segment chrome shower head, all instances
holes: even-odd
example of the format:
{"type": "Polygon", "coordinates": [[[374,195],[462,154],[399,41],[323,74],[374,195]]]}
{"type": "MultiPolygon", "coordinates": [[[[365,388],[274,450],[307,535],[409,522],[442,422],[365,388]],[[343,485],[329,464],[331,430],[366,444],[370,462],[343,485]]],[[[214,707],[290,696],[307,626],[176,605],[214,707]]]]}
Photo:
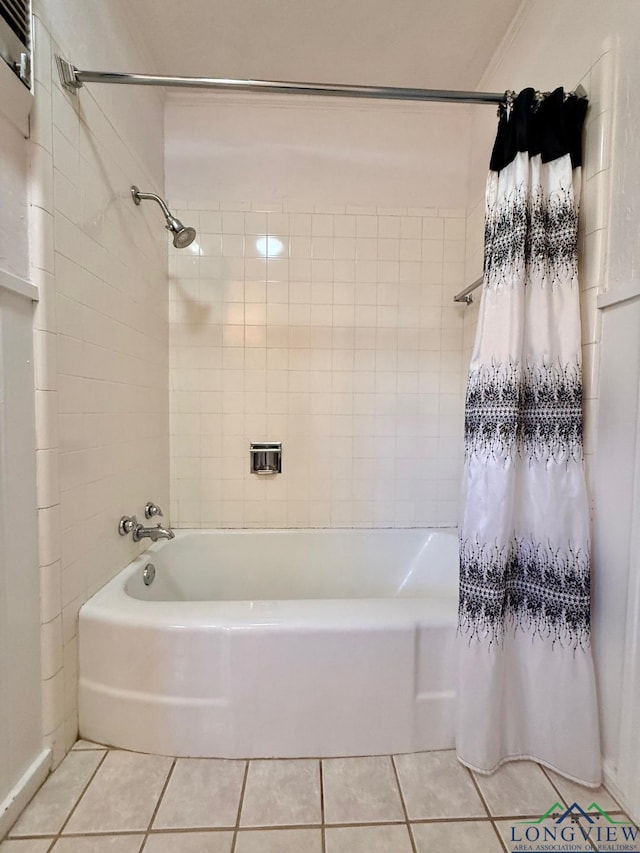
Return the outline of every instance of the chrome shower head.
{"type": "Polygon", "coordinates": [[[188,247],[195,239],[196,235],[196,230],[192,227],[185,226],[178,220],[174,220],[171,226],[167,225],[167,228],[173,232],[173,246],[179,249],[188,247]]]}
{"type": "Polygon", "coordinates": [[[180,249],[185,248],[193,242],[196,236],[196,232],[194,228],[186,226],[171,213],[163,199],[153,193],[142,193],[134,184],[131,188],[131,192],[134,203],[138,206],[143,199],[150,199],[156,201],[162,209],[166,222],[166,229],[172,233],[174,247],[180,249]]]}

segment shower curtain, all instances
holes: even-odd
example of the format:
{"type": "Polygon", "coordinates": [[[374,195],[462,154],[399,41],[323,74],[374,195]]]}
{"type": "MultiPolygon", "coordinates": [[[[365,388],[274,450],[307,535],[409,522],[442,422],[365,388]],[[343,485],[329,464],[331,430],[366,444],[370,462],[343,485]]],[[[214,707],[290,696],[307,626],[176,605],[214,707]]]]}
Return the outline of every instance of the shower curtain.
{"type": "Polygon", "coordinates": [[[456,749],[463,764],[481,772],[491,772],[508,759],[533,759],[585,785],[597,786],[601,779],[599,732],[590,641],[589,520],[582,451],[581,344],[577,257],[577,222],[580,184],[581,136],[587,102],[560,89],[545,97],[527,88],[502,109],[487,182],[484,277],[479,319],[466,397],[463,502],[460,541],[459,651],[456,749]]]}

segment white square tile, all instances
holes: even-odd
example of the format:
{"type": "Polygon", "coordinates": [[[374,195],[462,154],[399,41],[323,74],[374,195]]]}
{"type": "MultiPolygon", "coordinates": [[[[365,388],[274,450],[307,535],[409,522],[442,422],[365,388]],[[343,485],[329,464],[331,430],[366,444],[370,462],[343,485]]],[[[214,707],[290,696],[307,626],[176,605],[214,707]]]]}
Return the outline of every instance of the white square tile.
{"type": "Polygon", "coordinates": [[[334,232],[333,231],[334,218],[332,215],[324,214],[314,214],[312,217],[312,233],[314,237],[321,237],[323,236],[332,237],[334,232]]]}
{"type": "Polygon", "coordinates": [[[172,764],[171,758],[115,751],[110,751],[76,809],[65,829],[69,833],[81,833],[90,831],[111,832],[119,830],[146,830],[172,764]]]}
{"type": "Polygon", "coordinates": [[[378,219],[376,216],[358,215],[356,218],[356,238],[377,238],[378,234],[378,219]]]}
{"type": "Polygon", "coordinates": [[[336,238],[354,238],[356,235],[356,217],[353,215],[343,214],[345,215],[336,215],[334,218],[334,234],[336,238]]]}
{"type": "Polygon", "coordinates": [[[490,821],[482,822],[477,821],[461,822],[442,821],[433,823],[417,824],[411,824],[411,830],[416,846],[417,853],[435,853],[435,851],[463,853],[503,853],[503,847],[490,821]]]}
{"type": "Polygon", "coordinates": [[[234,826],[236,822],[245,770],[245,762],[210,759],[178,759],[175,766],[152,828],[189,828],[234,826]]]}
{"type": "Polygon", "coordinates": [[[412,847],[407,825],[391,826],[378,825],[374,826],[326,828],[326,853],[411,853],[412,847]]]}
{"type": "MultiPolygon", "coordinates": [[[[404,820],[404,814],[395,775],[390,757],[386,756],[373,757],[330,759],[322,760],[325,818],[325,823],[356,823],[393,821],[404,820]]],[[[333,501],[335,513],[332,519],[339,523],[350,523],[352,510],[350,501],[333,501]]]]}
{"type": "Polygon", "coordinates": [[[410,217],[401,217],[401,225],[400,236],[404,239],[421,239],[422,233],[422,221],[420,217],[410,217]]]}
{"type": "Polygon", "coordinates": [[[23,812],[11,831],[11,836],[47,834],[54,834],[59,831],[105,754],[103,750],[72,751],[49,777],[23,812]]]}
{"type": "Polygon", "coordinates": [[[321,818],[320,801],[320,764],[314,760],[259,760],[250,762],[247,778],[240,821],[240,826],[270,826],[320,823],[321,818]]]}
{"type": "Polygon", "coordinates": [[[473,774],[493,816],[529,815],[540,816],[557,801],[557,794],[539,766],[531,761],[518,760],[506,763],[490,775],[473,774]]]}
{"type": "Polygon", "coordinates": [[[242,830],[238,833],[236,842],[235,853],[322,853],[322,835],[320,829],[293,829],[289,830],[242,830]]]}

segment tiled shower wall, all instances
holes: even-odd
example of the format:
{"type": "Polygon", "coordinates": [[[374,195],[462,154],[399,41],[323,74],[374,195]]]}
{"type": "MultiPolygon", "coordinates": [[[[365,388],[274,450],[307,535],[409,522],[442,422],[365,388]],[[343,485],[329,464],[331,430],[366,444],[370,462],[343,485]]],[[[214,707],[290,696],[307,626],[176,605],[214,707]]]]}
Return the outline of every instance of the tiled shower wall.
{"type": "Polygon", "coordinates": [[[464,285],[465,213],[463,209],[398,209],[264,205],[210,205],[205,209],[181,210],[181,218],[198,229],[198,247],[170,254],[170,336],[172,523],[183,527],[382,526],[456,525],[462,448],[463,307],[452,303],[452,295],[464,285]],[[253,439],[283,442],[283,473],[274,477],[249,474],[249,444],[253,439]]]}
{"type": "Polygon", "coordinates": [[[156,93],[119,93],[113,103],[101,87],[72,96],[61,89],[53,58],[58,51],[82,65],[97,49],[93,39],[103,39],[110,52],[116,44],[123,53],[122,65],[141,61],[135,47],[126,38],[126,20],[114,5],[98,11],[103,27],[89,26],[70,1],[65,4],[42,0],[35,4],[35,96],[29,144],[29,222],[31,278],[39,289],[34,336],[43,698],[43,733],[56,765],[77,737],[78,611],[82,604],[146,546],[117,535],[119,516],[141,511],[146,500],[168,501],[168,348],[166,238],[157,209],[133,206],[129,191],[131,183],[162,193],[162,102],[156,93]]]}

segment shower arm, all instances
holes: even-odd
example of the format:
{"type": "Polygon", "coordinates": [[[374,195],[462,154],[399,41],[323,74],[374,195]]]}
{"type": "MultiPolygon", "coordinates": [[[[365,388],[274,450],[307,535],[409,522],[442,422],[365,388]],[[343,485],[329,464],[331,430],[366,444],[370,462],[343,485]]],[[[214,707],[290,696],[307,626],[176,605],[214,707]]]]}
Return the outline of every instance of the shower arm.
{"type": "Polygon", "coordinates": [[[142,199],[143,200],[153,200],[159,204],[167,220],[167,221],[176,219],[171,213],[163,199],[159,196],[157,194],[141,192],[136,186],[131,186],[131,192],[134,203],[139,206],[142,199]]]}

